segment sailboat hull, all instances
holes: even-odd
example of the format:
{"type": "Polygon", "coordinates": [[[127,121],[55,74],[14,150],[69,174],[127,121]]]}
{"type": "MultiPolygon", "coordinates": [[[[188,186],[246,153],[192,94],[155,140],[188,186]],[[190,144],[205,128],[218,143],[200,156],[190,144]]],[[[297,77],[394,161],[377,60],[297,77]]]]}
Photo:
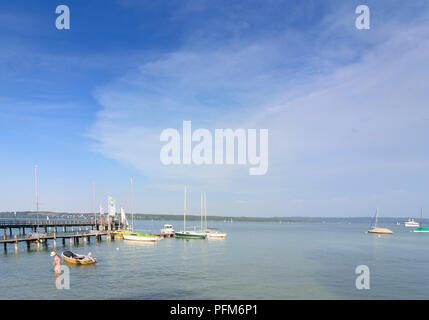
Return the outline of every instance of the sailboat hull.
{"type": "Polygon", "coordinates": [[[390,229],[384,228],[380,228],[376,227],[370,230],[368,230],[368,233],[381,234],[393,234],[393,233],[390,229]]]}
{"type": "Polygon", "coordinates": [[[134,233],[130,234],[125,234],[127,233],[123,234],[123,239],[126,240],[146,242],[155,242],[160,240],[161,239],[160,237],[143,234],[134,233]]]}
{"type": "Polygon", "coordinates": [[[426,228],[418,228],[411,231],[416,232],[424,232],[422,233],[427,232],[425,233],[429,232],[429,228],[425,227],[426,228]]]}
{"type": "Polygon", "coordinates": [[[176,232],[175,235],[176,238],[189,239],[206,239],[207,235],[206,234],[186,232],[176,232]]]}
{"type": "Polygon", "coordinates": [[[208,233],[207,235],[209,239],[225,239],[227,237],[226,233],[222,233],[218,232],[220,233],[214,232],[216,233],[208,233]]]}

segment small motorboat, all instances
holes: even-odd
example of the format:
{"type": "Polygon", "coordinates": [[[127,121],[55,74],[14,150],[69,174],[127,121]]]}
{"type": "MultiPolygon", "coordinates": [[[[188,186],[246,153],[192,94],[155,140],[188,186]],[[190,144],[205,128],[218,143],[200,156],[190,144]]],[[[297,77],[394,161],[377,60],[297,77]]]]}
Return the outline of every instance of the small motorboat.
{"type": "Polygon", "coordinates": [[[76,254],[70,251],[64,251],[66,252],[62,252],[62,256],[65,261],[71,263],[80,265],[84,265],[93,264],[97,262],[97,260],[91,256],[91,253],[88,253],[88,255],[84,255],[76,254]]]}
{"type": "Polygon", "coordinates": [[[175,232],[174,228],[173,227],[171,224],[164,224],[163,228],[161,230],[161,234],[174,234],[175,232]]]}

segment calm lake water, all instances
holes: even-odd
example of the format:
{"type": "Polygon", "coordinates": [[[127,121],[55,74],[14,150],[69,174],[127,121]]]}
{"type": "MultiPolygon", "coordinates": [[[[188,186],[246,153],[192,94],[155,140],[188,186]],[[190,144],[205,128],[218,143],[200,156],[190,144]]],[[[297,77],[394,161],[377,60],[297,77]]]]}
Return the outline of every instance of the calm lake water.
{"type": "MultiPolygon", "coordinates": [[[[116,240],[70,246],[64,246],[58,241],[57,251],[71,250],[78,253],[91,253],[99,260],[98,264],[90,266],[70,266],[70,290],[57,290],[50,254],[54,245],[27,248],[25,244],[20,245],[17,254],[11,244],[7,253],[0,247],[0,299],[425,299],[429,298],[429,234],[413,233],[402,225],[398,226],[393,222],[380,224],[393,230],[396,234],[380,236],[364,233],[368,228],[369,222],[344,221],[335,223],[294,223],[216,222],[208,224],[229,233],[227,240],[196,240],[166,239],[154,244],[149,244],[116,240]],[[370,269],[370,290],[357,290],[355,286],[355,268],[359,265],[367,265],[370,269]]],[[[182,224],[177,221],[136,221],[136,229],[158,232],[163,223],[171,223],[179,230],[182,224]]]]}

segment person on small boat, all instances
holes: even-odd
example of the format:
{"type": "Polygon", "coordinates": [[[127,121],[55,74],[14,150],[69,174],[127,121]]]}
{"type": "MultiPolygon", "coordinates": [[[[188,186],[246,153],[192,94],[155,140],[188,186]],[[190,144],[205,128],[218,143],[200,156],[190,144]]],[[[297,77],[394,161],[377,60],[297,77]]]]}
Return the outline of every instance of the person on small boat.
{"type": "Polygon", "coordinates": [[[54,261],[53,264],[54,268],[54,272],[57,274],[60,274],[61,272],[61,260],[57,253],[54,251],[52,251],[50,255],[50,256],[54,257],[54,261]]]}

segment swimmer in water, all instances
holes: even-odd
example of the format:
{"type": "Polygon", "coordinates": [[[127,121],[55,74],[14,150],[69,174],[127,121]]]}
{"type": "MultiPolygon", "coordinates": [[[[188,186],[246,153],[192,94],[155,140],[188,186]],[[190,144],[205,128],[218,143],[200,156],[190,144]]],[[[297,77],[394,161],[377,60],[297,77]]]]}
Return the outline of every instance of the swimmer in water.
{"type": "Polygon", "coordinates": [[[61,274],[61,260],[57,253],[54,251],[52,251],[50,255],[50,256],[54,257],[54,261],[53,264],[54,268],[54,272],[57,274],[61,274]]]}

